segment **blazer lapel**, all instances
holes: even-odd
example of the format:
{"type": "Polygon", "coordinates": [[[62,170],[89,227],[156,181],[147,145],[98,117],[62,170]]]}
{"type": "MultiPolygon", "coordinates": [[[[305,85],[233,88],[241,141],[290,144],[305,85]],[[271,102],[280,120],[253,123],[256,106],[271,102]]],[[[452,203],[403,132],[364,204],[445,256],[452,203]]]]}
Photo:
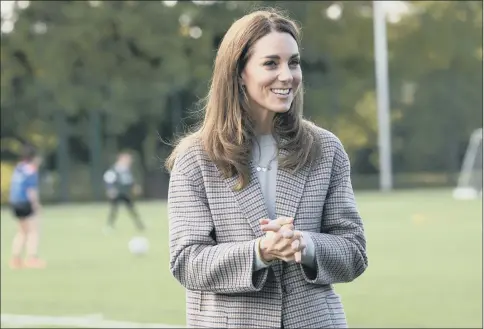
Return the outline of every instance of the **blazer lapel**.
{"type": "MultiPolygon", "coordinates": [[[[294,218],[294,223],[297,224],[297,218],[295,218],[299,203],[305,188],[305,186],[310,170],[311,164],[306,163],[301,169],[294,173],[291,170],[283,169],[279,166],[277,175],[276,192],[276,212],[278,217],[289,217],[294,218]]],[[[284,149],[280,151],[280,159],[287,156],[288,152],[284,149]]]]}
{"type": "MultiPolygon", "coordinates": [[[[289,217],[294,218],[294,223],[297,224],[296,214],[300,200],[304,191],[306,182],[310,171],[311,164],[307,163],[298,171],[293,174],[291,170],[283,169],[278,165],[276,188],[276,213],[278,217],[289,217]]],[[[260,228],[259,220],[265,218],[269,217],[262,191],[254,164],[251,160],[249,163],[250,173],[250,179],[248,185],[243,189],[239,191],[234,191],[237,181],[237,176],[225,179],[224,180],[234,195],[242,212],[247,219],[249,224],[257,237],[265,235],[260,228]]],[[[279,151],[279,159],[289,155],[287,151],[283,149],[279,151]]]]}
{"type": "Polygon", "coordinates": [[[256,170],[251,160],[250,163],[250,180],[247,186],[243,189],[238,191],[234,191],[234,188],[237,184],[237,176],[232,177],[224,180],[234,195],[239,205],[241,211],[247,219],[249,224],[257,237],[262,237],[265,233],[261,230],[259,220],[265,218],[269,217],[259,181],[257,177],[256,170]]]}

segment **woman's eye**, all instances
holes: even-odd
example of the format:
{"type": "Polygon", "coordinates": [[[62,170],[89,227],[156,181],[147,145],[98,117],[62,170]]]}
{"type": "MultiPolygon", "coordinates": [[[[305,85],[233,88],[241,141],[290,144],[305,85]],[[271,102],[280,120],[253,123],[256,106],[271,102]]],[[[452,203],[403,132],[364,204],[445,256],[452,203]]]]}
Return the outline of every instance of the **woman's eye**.
{"type": "Polygon", "coordinates": [[[268,61],[263,64],[266,66],[274,66],[277,64],[273,61],[268,61]]]}
{"type": "Polygon", "coordinates": [[[300,61],[298,60],[293,60],[290,64],[294,66],[300,65],[300,61]]]}

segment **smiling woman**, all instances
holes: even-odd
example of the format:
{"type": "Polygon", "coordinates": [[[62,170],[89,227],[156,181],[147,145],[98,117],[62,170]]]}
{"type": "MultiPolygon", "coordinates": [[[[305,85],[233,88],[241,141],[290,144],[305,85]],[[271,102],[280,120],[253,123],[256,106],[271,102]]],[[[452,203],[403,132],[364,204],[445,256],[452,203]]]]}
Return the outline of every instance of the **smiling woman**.
{"type": "Polygon", "coordinates": [[[302,75],[298,57],[300,40],[299,27],[292,21],[276,15],[270,21],[258,11],[242,18],[234,23],[222,40],[215,62],[212,82],[205,106],[205,118],[199,130],[183,139],[167,161],[169,171],[173,167],[177,154],[194,140],[199,140],[210,158],[218,167],[226,178],[238,175],[238,188],[244,188],[249,180],[249,159],[246,155],[252,153],[254,143],[259,135],[272,135],[287,153],[280,161],[281,167],[292,170],[299,170],[307,163],[316,159],[320,150],[317,135],[312,124],[302,118],[302,102],[303,96],[302,75]]]}
{"type": "Polygon", "coordinates": [[[274,31],[257,40],[249,54],[249,58],[241,75],[241,83],[244,94],[249,105],[249,112],[257,124],[256,129],[256,133],[263,134],[271,133],[273,120],[276,113],[284,113],[289,111],[295,94],[297,93],[302,81],[302,74],[299,61],[299,57],[298,44],[292,35],[288,33],[274,31]]]}
{"type": "Polygon", "coordinates": [[[332,285],[341,282],[350,282],[362,274],[367,267],[366,244],[362,221],[356,206],[350,179],[350,167],[348,157],[339,139],[328,131],[318,127],[303,118],[303,84],[299,57],[300,29],[292,20],[273,10],[253,12],[241,18],[230,27],[223,39],[217,53],[210,90],[206,100],[204,121],[198,130],[182,139],[165,164],[171,172],[168,201],[170,230],[170,269],[175,278],[187,289],[187,327],[235,328],[284,327],[340,328],[347,326],[342,304],[332,285]]]}

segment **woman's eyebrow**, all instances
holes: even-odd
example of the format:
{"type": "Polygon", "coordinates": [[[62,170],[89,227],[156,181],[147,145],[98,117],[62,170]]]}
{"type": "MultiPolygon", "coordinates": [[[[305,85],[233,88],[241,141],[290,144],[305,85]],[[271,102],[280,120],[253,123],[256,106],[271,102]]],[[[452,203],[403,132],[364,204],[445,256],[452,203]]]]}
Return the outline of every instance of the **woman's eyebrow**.
{"type": "MultiPolygon", "coordinates": [[[[278,55],[269,55],[265,56],[261,57],[261,58],[268,59],[280,59],[282,58],[278,55]]],[[[299,53],[296,53],[294,54],[290,57],[290,59],[299,58],[299,53]]]]}

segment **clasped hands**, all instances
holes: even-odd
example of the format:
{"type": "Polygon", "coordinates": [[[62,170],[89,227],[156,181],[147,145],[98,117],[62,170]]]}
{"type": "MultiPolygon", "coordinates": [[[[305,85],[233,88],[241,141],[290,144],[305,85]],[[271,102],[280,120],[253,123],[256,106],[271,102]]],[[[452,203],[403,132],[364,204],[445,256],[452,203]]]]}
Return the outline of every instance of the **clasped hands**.
{"type": "Polygon", "coordinates": [[[293,218],[281,217],[275,220],[261,219],[260,222],[262,231],[267,233],[265,236],[261,238],[259,246],[262,259],[267,263],[276,259],[280,259],[286,262],[294,261],[301,264],[302,252],[306,246],[301,232],[294,229],[293,218]]]}

